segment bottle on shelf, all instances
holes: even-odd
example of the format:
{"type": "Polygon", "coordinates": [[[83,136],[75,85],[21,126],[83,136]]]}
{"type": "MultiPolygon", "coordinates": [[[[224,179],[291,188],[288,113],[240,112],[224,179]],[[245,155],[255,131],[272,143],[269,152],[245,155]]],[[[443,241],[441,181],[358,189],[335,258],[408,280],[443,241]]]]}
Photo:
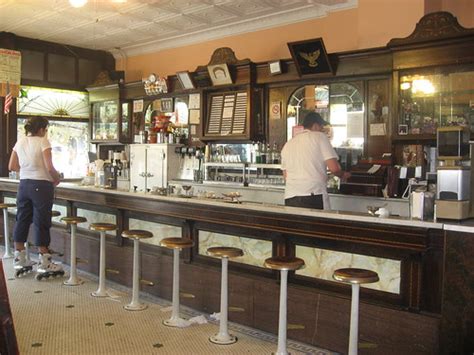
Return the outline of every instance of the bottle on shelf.
{"type": "Polygon", "coordinates": [[[262,164],[266,164],[267,162],[267,151],[265,142],[264,141],[261,145],[261,162],[262,164]]]}
{"type": "Polygon", "coordinates": [[[255,155],[255,163],[258,164],[262,163],[261,145],[260,142],[257,142],[256,146],[255,155]]]}
{"type": "Polygon", "coordinates": [[[281,159],[281,155],[276,142],[273,143],[272,152],[272,163],[275,164],[279,164],[281,159]]]}

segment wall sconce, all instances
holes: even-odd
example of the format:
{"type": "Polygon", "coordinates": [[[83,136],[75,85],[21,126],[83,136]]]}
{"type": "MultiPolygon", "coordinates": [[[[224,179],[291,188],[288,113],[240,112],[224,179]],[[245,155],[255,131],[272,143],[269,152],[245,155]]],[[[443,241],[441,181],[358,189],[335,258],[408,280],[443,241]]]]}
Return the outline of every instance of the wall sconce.
{"type": "Polygon", "coordinates": [[[282,74],[282,65],[280,60],[275,61],[269,62],[269,70],[271,75],[275,75],[282,74]]]}

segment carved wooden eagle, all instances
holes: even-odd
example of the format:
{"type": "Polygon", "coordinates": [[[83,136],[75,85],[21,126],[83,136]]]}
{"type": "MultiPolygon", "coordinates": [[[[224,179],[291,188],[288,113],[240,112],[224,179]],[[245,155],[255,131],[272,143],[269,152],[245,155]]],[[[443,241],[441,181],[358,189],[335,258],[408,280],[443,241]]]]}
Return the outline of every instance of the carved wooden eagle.
{"type": "Polygon", "coordinates": [[[316,51],[308,53],[303,52],[299,52],[300,56],[307,61],[308,61],[308,66],[311,67],[317,67],[318,65],[317,61],[320,56],[320,50],[316,50],[316,51]]]}

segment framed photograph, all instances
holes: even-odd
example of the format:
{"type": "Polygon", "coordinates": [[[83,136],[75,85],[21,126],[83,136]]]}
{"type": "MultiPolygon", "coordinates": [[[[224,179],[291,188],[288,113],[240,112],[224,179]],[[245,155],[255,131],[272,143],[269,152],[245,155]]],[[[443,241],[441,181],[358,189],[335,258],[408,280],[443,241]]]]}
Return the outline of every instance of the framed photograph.
{"type": "Polygon", "coordinates": [[[322,38],[313,39],[287,43],[299,75],[300,76],[324,73],[333,73],[333,69],[329,60],[322,38]]]}
{"type": "Polygon", "coordinates": [[[208,65],[207,67],[213,86],[224,85],[232,84],[233,82],[227,64],[223,63],[225,64],[208,65]]]}
{"type": "Polygon", "coordinates": [[[398,127],[398,135],[407,135],[408,133],[408,125],[403,124],[399,124],[398,127]]]}
{"type": "Polygon", "coordinates": [[[269,62],[269,70],[271,75],[277,75],[282,73],[282,65],[280,60],[276,60],[276,61],[269,62]]]}
{"type": "Polygon", "coordinates": [[[176,73],[178,79],[183,89],[193,89],[196,87],[190,73],[187,71],[182,71],[176,73]]]}
{"type": "Polygon", "coordinates": [[[173,98],[163,98],[159,101],[161,101],[161,111],[164,112],[172,112],[174,111],[173,102],[173,98]]]}

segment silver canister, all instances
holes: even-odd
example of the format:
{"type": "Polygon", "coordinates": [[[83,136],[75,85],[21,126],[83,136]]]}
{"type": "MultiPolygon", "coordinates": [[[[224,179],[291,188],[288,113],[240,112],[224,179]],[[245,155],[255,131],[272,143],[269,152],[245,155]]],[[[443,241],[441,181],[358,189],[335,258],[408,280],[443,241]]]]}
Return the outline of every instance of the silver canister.
{"type": "Polygon", "coordinates": [[[157,135],[157,143],[164,143],[165,137],[163,132],[158,132],[157,135]]]}

